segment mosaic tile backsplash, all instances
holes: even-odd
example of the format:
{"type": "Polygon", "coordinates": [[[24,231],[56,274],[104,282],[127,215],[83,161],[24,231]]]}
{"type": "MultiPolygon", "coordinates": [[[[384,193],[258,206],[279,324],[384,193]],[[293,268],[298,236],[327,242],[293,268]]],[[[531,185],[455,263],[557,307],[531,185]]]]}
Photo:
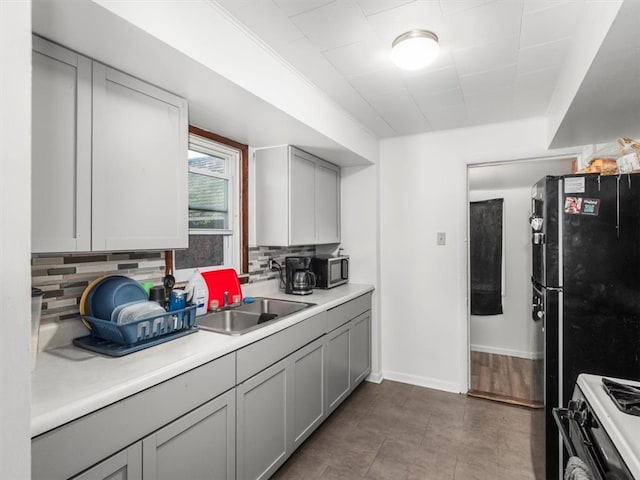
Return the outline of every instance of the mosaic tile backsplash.
{"type": "MultiPolygon", "coordinates": [[[[33,254],[31,262],[32,276],[32,286],[44,290],[42,317],[41,322],[59,321],[77,317],[79,313],[79,303],[83,292],[90,282],[103,275],[124,275],[139,281],[149,281],[160,284],[164,275],[165,268],[164,251],[146,251],[142,252],[111,252],[72,254],[33,254]]],[[[268,260],[273,259],[283,265],[285,256],[291,255],[312,256],[316,254],[315,246],[285,248],[279,247],[253,247],[249,249],[249,282],[257,282],[276,278],[277,272],[268,272],[268,260]]]]}

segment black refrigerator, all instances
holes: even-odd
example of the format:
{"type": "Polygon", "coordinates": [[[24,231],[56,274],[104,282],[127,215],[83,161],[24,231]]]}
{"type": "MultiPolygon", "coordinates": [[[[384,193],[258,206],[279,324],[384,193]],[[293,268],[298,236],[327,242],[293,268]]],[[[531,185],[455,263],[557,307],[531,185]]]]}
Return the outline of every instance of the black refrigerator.
{"type": "Polygon", "coordinates": [[[640,174],[612,175],[585,174],[543,178],[532,187],[532,215],[530,219],[532,239],[532,317],[544,348],[544,413],[534,425],[533,456],[545,460],[539,463],[547,469],[536,473],[537,479],[554,480],[563,477],[563,456],[562,443],[551,412],[552,408],[566,405],[571,398],[577,376],[582,372],[640,380],[640,174]]]}

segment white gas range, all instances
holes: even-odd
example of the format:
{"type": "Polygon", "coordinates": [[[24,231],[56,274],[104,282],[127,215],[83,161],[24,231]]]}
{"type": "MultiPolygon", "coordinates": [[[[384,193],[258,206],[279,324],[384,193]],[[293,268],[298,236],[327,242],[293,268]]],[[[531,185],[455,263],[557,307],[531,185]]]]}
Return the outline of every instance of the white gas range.
{"type": "Polygon", "coordinates": [[[566,408],[553,411],[559,425],[565,445],[571,456],[579,457],[584,463],[592,477],[597,480],[640,480],[640,382],[594,375],[583,374],[579,376],[572,400],[566,408]]]}

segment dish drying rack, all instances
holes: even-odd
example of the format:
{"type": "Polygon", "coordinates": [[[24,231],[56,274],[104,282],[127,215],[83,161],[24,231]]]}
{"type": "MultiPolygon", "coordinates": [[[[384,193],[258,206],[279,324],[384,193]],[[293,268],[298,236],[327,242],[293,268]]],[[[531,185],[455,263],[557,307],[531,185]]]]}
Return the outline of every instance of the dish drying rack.
{"type": "Polygon", "coordinates": [[[119,324],[89,316],[82,317],[91,330],[91,334],[73,340],[74,345],[96,352],[112,356],[121,356],[153,346],[193,333],[198,330],[195,320],[197,307],[193,305],[183,309],[164,313],[123,324],[119,324]]]}

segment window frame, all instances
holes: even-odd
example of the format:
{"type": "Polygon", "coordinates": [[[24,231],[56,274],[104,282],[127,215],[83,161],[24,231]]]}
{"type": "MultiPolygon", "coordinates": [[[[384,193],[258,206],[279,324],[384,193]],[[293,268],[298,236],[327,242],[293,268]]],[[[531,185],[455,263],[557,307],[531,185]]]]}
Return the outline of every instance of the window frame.
{"type": "MultiPolygon", "coordinates": [[[[239,155],[238,170],[235,174],[238,181],[231,185],[230,183],[230,196],[233,194],[235,202],[238,218],[238,226],[239,226],[238,237],[239,244],[238,253],[239,257],[238,262],[239,268],[238,275],[248,275],[248,173],[248,146],[236,141],[192,125],[189,125],[188,132],[189,136],[194,135],[235,149],[239,151],[239,155]]],[[[165,275],[174,274],[174,250],[165,251],[165,275]]],[[[210,234],[212,230],[204,230],[201,232],[189,229],[189,234],[210,234]]],[[[211,270],[221,268],[230,268],[224,267],[207,268],[206,270],[211,270]]],[[[229,218],[230,226],[234,225],[233,219],[229,218]]],[[[228,247],[225,244],[225,256],[228,247]]]]}

